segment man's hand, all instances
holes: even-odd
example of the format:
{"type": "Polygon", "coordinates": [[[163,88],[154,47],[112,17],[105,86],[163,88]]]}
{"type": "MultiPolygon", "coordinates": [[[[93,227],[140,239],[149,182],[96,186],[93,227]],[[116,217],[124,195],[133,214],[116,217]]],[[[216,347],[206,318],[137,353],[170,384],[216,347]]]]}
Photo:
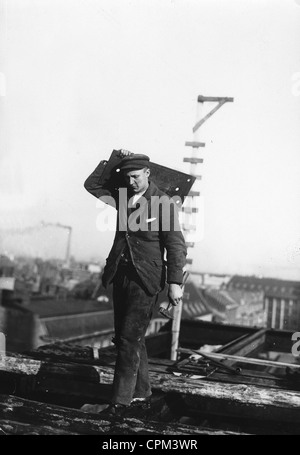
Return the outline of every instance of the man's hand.
{"type": "Polygon", "coordinates": [[[133,153],[129,151],[124,149],[120,149],[119,152],[119,156],[122,158],[126,157],[124,156],[129,156],[133,154],[133,153]]]}
{"type": "Polygon", "coordinates": [[[177,306],[180,302],[182,299],[183,295],[183,291],[180,285],[175,283],[171,283],[169,284],[168,295],[169,301],[173,306],[177,306]]]}

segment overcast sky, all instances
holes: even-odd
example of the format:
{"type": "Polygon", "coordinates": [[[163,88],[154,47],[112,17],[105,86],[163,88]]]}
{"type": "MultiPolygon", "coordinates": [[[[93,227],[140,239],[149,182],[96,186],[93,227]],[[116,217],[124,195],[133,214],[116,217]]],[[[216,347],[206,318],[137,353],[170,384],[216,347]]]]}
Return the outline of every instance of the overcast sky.
{"type": "MultiPolygon", "coordinates": [[[[100,209],[96,201],[83,187],[84,181],[101,159],[107,159],[113,149],[125,148],[137,153],[147,153],[154,162],[186,172],[191,168],[182,160],[192,152],[184,143],[194,139],[192,129],[197,119],[197,95],[234,97],[234,102],[225,104],[199,131],[198,139],[207,144],[201,152],[204,162],[200,167],[204,236],[190,252],[194,270],[222,273],[260,274],[295,279],[300,278],[300,178],[300,0],[17,0],[0,0],[1,11],[0,74],[0,228],[20,229],[36,225],[41,221],[72,226],[72,254],[79,259],[105,259],[113,241],[114,232],[100,232],[96,224],[100,209]]],[[[2,251],[13,252],[18,248],[25,252],[65,256],[66,230],[55,228],[28,234],[2,235],[2,251]]]]}

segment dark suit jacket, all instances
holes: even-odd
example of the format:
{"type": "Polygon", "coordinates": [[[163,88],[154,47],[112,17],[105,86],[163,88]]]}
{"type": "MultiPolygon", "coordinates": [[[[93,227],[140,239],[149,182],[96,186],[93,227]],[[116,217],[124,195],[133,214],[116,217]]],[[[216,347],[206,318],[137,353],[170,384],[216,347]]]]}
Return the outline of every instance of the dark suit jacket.
{"type": "Polygon", "coordinates": [[[133,215],[138,222],[125,226],[120,226],[119,219],[120,212],[118,191],[108,185],[104,186],[99,183],[100,178],[99,165],[84,183],[84,188],[97,198],[104,196],[112,196],[116,202],[116,207],[118,211],[117,226],[115,237],[112,248],[106,261],[102,281],[105,288],[112,281],[117,269],[122,253],[128,247],[133,264],[139,276],[149,293],[153,295],[159,292],[164,288],[165,282],[181,284],[183,279],[183,269],[186,263],[186,257],[187,251],[184,238],[179,227],[177,210],[174,204],[170,204],[170,219],[165,225],[162,220],[163,212],[161,205],[159,205],[159,211],[153,209],[152,201],[163,196],[170,201],[169,197],[163,192],[150,180],[148,190],[142,195],[147,203],[142,206],[137,202],[136,207],[127,211],[127,218],[133,215]],[[136,226],[139,226],[139,221],[142,228],[136,230],[136,226]]]}

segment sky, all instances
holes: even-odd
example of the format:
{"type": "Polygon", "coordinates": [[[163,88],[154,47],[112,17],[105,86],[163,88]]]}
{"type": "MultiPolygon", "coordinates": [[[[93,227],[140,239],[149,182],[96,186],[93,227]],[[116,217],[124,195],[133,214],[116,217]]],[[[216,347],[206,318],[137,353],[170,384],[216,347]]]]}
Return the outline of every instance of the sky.
{"type": "Polygon", "coordinates": [[[300,132],[300,0],[57,0],[0,0],[0,247],[3,252],[64,257],[68,230],[57,227],[30,229],[43,223],[72,226],[71,254],[81,260],[104,260],[110,250],[114,235],[113,229],[103,231],[99,225],[99,215],[104,207],[83,188],[84,181],[102,159],[108,159],[113,149],[124,148],[136,153],[145,153],[156,163],[189,173],[191,168],[182,159],[191,155],[191,149],[184,144],[196,138],[207,145],[198,153],[205,161],[198,167],[203,179],[196,184],[200,189],[201,236],[189,253],[193,261],[192,270],[202,272],[251,274],[299,280],[300,254],[300,132]],[[193,127],[199,118],[197,95],[234,97],[234,101],[226,104],[194,134],[193,127]]]}

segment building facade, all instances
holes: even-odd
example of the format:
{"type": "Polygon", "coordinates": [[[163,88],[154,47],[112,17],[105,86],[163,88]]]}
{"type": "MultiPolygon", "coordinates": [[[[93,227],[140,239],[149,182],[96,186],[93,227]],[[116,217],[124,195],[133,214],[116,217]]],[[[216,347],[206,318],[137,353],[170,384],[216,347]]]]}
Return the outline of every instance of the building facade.
{"type": "Polygon", "coordinates": [[[228,284],[228,289],[232,289],[255,292],[263,292],[264,298],[265,327],[282,330],[298,330],[300,326],[300,281],[280,280],[281,279],[250,277],[234,276],[228,284]]]}

